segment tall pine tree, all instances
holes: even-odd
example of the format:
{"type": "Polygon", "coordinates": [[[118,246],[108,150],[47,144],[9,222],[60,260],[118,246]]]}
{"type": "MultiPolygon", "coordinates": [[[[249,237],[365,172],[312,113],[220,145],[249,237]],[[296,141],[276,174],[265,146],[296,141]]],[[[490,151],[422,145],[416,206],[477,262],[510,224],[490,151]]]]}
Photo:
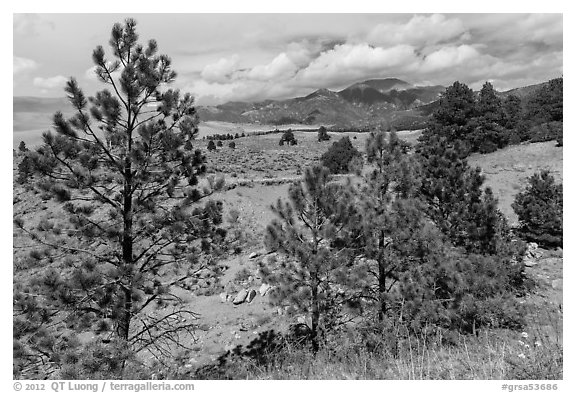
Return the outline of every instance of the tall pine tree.
{"type": "Polygon", "coordinates": [[[326,329],[330,328],[334,322],[330,317],[336,313],[346,300],[340,296],[339,286],[345,279],[342,274],[350,264],[350,254],[347,249],[337,245],[345,242],[346,228],[349,219],[356,216],[354,208],[343,186],[331,181],[331,176],[326,168],[317,166],[306,169],[303,181],[292,185],[289,190],[289,202],[279,201],[272,208],[278,217],[267,226],[266,243],[270,250],[279,252],[283,257],[261,265],[264,280],[277,287],[273,293],[273,299],[276,304],[293,306],[309,314],[311,321],[311,338],[313,351],[318,351],[321,341],[319,334],[322,326],[326,329]]]}
{"type": "MultiPolygon", "coordinates": [[[[192,146],[198,132],[198,120],[192,96],[167,87],[176,79],[169,56],[157,54],[157,42],[151,39],[145,47],[139,43],[135,20],[127,19],[124,24],[114,24],[109,41],[113,56],[109,59],[100,45],[92,53],[96,75],[106,88],[87,98],[74,78],[68,80],[65,90],[76,114],[67,120],[60,111],[54,115],[54,133],[43,134],[43,145],[29,155],[37,175],[37,185],[61,204],[69,225],[58,231],[66,236],[36,231],[22,220],[15,223],[38,242],[55,250],[52,269],[36,282],[34,300],[51,312],[46,313],[53,326],[66,322],[77,331],[105,332],[110,338],[127,344],[131,351],[150,350],[157,356],[168,354],[169,347],[181,345],[180,334],[192,334],[198,315],[185,308],[172,289],[210,265],[210,244],[223,236],[215,227],[221,222],[221,204],[211,201],[202,206],[198,202],[215,191],[209,187],[199,187],[199,177],[205,173],[205,157],[192,146]]],[[[20,297],[14,309],[24,309],[29,298],[20,297]]],[[[48,356],[57,348],[55,343],[51,350],[40,351],[48,356]]]]}

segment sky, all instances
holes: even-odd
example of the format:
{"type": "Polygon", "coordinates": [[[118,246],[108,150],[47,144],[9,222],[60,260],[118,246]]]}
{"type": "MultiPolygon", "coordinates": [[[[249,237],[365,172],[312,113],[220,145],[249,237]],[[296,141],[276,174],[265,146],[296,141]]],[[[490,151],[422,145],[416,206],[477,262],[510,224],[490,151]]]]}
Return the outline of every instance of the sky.
{"type": "Polygon", "coordinates": [[[94,76],[91,52],[99,44],[112,56],[107,43],[112,25],[129,17],[136,18],[141,42],[157,39],[160,52],[171,57],[178,76],[174,86],[195,95],[198,105],[212,105],[230,101],[258,101],[266,99],[280,99],[308,94],[319,88],[340,89],[356,82],[372,78],[396,77],[416,85],[448,85],[458,80],[478,90],[485,81],[490,81],[499,91],[542,82],[563,75],[563,14],[244,14],[13,14],[13,96],[63,97],[64,82],[73,75],[89,95],[102,87],[94,76]]]}

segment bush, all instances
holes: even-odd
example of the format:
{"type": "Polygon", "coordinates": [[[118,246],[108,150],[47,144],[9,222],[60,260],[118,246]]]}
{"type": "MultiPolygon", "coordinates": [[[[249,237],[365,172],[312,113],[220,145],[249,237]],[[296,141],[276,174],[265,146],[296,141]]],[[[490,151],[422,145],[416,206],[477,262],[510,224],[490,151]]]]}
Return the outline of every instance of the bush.
{"type": "Polygon", "coordinates": [[[288,129],[283,133],[278,145],[283,146],[285,142],[286,143],[290,145],[297,145],[297,141],[292,130],[288,129]]]}
{"type": "Polygon", "coordinates": [[[236,147],[236,145],[234,141],[233,141],[231,142],[230,142],[228,146],[230,147],[228,148],[235,149],[236,147]]]}
{"type": "Polygon", "coordinates": [[[333,144],[327,152],[322,155],[321,160],[322,164],[329,169],[331,173],[335,174],[348,173],[349,171],[349,163],[356,157],[361,157],[361,153],[357,149],[353,147],[349,137],[343,137],[338,141],[333,143],[333,144]]]}
{"type": "Polygon", "coordinates": [[[210,151],[216,150],[216,146],[213,140],[210,140],[207,146],[207,149],[210,151]]]}
{"type": "Polygon", "coordinates": [[[330,135],[328,135],[326,128],[323,126],[321,126],[318,130],[318,142],[327,141],[331,139],[330,135]]]}
{"type": "Polygon", "coordinates": [[[556,184],[554,178],[549,171],[544,170],[539,173],[535,173],[529,180],[529,185],[525,190],[516,195],[514,202],[512,206],[519,219],[521,236],[528,241],[536,242],[547,247],[562,247],[563,243],[563,222],[562,218],[563,208],[563,195],[562,184],[556,184]]]}

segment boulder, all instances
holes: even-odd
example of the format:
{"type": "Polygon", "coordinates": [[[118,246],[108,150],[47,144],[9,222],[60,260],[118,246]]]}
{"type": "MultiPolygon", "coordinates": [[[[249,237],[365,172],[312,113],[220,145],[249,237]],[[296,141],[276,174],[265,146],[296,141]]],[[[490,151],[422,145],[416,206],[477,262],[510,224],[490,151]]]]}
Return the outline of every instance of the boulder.
{"type": "Polygon", "coordinates": [[[245,301],[248,294],[248,291],[244,289],[240,290],[233,300],[233,304],[236,305],[243,303],[245,301]]]}
{"type": "Polygon", "coordinates": [[[249,256],[248,258],[251,259],[253,259],[259,256],[260,254],[257,252],[252,252],[249,256]]]}
{"type": "Polygon", "coordinates": [[[228,298],[228,294],[224,292],[219,295],[219,296],[221,303],[223,303],[227,302],[228,298]]]}
{"type": "Polygon", "coordinates": [[[552,281],[552,288],[556,290],[562,290],[563,288],[563,279],[557,279],[552,281]]]}
{"type": "Polygon", "coordinates": [[[246,297],[246,301],[249,303],[254,299],[256,295],[256,291],[254,289],[250,289],[252,290],[249,290],[247,295],[246,297]]]}
{"type": "Polygon", "coordinates": [[[524,265],[527,267],[532,267],[537,265],[536,261],[532,259],[528,258],[525,258],[523,261],[524,265]]]}
{"type": "Polygon", "coordinates": [[[272,287],[268,284],[264,283],[260,286],[259,291],[260,296],[264,297],[268,292],[271,288],[272,287]]]}

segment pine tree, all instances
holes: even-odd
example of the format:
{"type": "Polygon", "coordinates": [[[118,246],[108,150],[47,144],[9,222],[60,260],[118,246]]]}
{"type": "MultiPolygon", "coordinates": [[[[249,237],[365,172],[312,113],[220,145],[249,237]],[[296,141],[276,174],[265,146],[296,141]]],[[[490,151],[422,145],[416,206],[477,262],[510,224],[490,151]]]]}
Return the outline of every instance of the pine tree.
{"type": "Polygon", "coordinates": [[[534,174],[530,177],[528,187],[524,190],[516,195],[515,199],[512,206],[519,219],[521,235],[528,241],[533,241],[548,247],[562,247],[563,243],[563,195],[562,184],[556,184],[554,178],[549,171],[543,171],[534,174]]]}
{"type": "Polygon", "coordinates": [[[410,254],[416,251],[411,247],[417,236],[417,232],[423,225],[420,203],[414,198],[414,192],[417,188],[417,163],[407,155],[407,145],[398,139],[396,132],[391,131],[387,140],[384,132],[370,133],[366,147],[368,161],[375,169],[364,176],[364,181],[357,187],[360,213],[360,218],[357,222],[360,226],[356,252],[361,257],[360,262],[368,272],[363,276],[375,278],[365,280],[367,296],[375,301],[378,320],[382,321],[396,300],[390,294],[404,271],[409,268],[410,254]]]}
{"type": "Polygon", "coordinates": [[[266,243],[268,248],[283,255],[282,259],[273,260],[260,266],[265,281],[277,287],[272,296],[275,303],[280,305],[287,304],[308,313],[311,319],[310,331],[313,350],[318,351],[321,340],[319,336],[321,325],[327,330],[333,325],[330,315],[336,313],[345,300],[337,288],[342,279],[342,272],[349,262],[350,256],[345,248],[337,249],[334,244],[340,243],[345,234],[345,226],[350,218],[355,216],[353,204],[349,203],[345,190],[341,185],[332,182],[328,171],[323,167],[306,168],[303,181],[292,185],[289,190],[289,202],[279,201],[272,208],[277,217],[266,229],[266,243]]]}
{"type": "MultiPolygon", "coordinates": [[[[171,289],[184,283],[201,270],[210,268],[210,246],[223,235],[215,226],[221,223],[221,204],[210,200],[203,207],[198,203],[215,189],[198,187],[199,177],[205,173],[204,156],[192,146],[198,132],[198,120],[192,95],[168,88],[176,77],[169,57],[157,54],[157,42],[151,39],[145,47],[138,43],[135,20],[127,19],[124,24],[115,24],[110,37],[113,59],[107,58],[101,45],[92,52],[97,78],[108,87],[88,99],[73,78],[67,82],[65,90],[76,114],[67,120],[59,111],[54,116],[54,133],[43,134],[43,145],[30,155],[35,171],[40,174],[37,185],[60,202],[70,225],[63,231],[68,237],[36,232],[22,221],[16,221],[17,226],[30,234],[38,242],[55,250],[52,268],[31,287],[36,289],[34,300],[47,310],[46,318],[56,326],[66,321],[76,331],[108,332],[111,337],[126,343],[134,353],[147,348],[157,356],[167,355],[169,346],[182,345],[181,334],[192,334],[198,314],[186,309],[171,289]]],[[[15,310],[26,310],[25,303],[31,299],[25,296],[15,303],[15,310]]],[[[51,352],[36,350],[39,357],[51,352]]]]}
{"type": "Polygon", "coordinates": [[[326,128],[323,126],[321,126],[318,130],[318,142],[326,141],[331,139],[330,135],[327,132],[326,128]]]}
{"type": "Polygon", "coordinates": [[[419,144],[418,150],[423,170],[420,190],[420,194],[427,204],[427,213],[441,231],[455,246],[463,247],[469,252],[474,251],[491,254],[497,251],[502,237],[509,231],[504,218],[497,208],[497,202],[489,188],[483,189],[484,177],[481,173],[480,168],[470,168],[465,157],[465,150],[461,148],[459,143],[452,145],[445,138],[434,136],[425,144],[419,144]]]}
{"type": "Polygon", "coordinates": [[[322,166],[323,165],[328,168],[332,174],[337,174],[348,173],[350,170],[349,165],[356,156],[361,158],[361,154],[352,144],[349,137],[343,137],[333,144],[321,157],[322,166]]]}
{"type": "Polygon", "coordinates": [[[30,151],[29,150],[26,145],[24,141],[22,141],[19,143],[18,150],[20,153],[24,153],[28,151],[30,151]]]}

